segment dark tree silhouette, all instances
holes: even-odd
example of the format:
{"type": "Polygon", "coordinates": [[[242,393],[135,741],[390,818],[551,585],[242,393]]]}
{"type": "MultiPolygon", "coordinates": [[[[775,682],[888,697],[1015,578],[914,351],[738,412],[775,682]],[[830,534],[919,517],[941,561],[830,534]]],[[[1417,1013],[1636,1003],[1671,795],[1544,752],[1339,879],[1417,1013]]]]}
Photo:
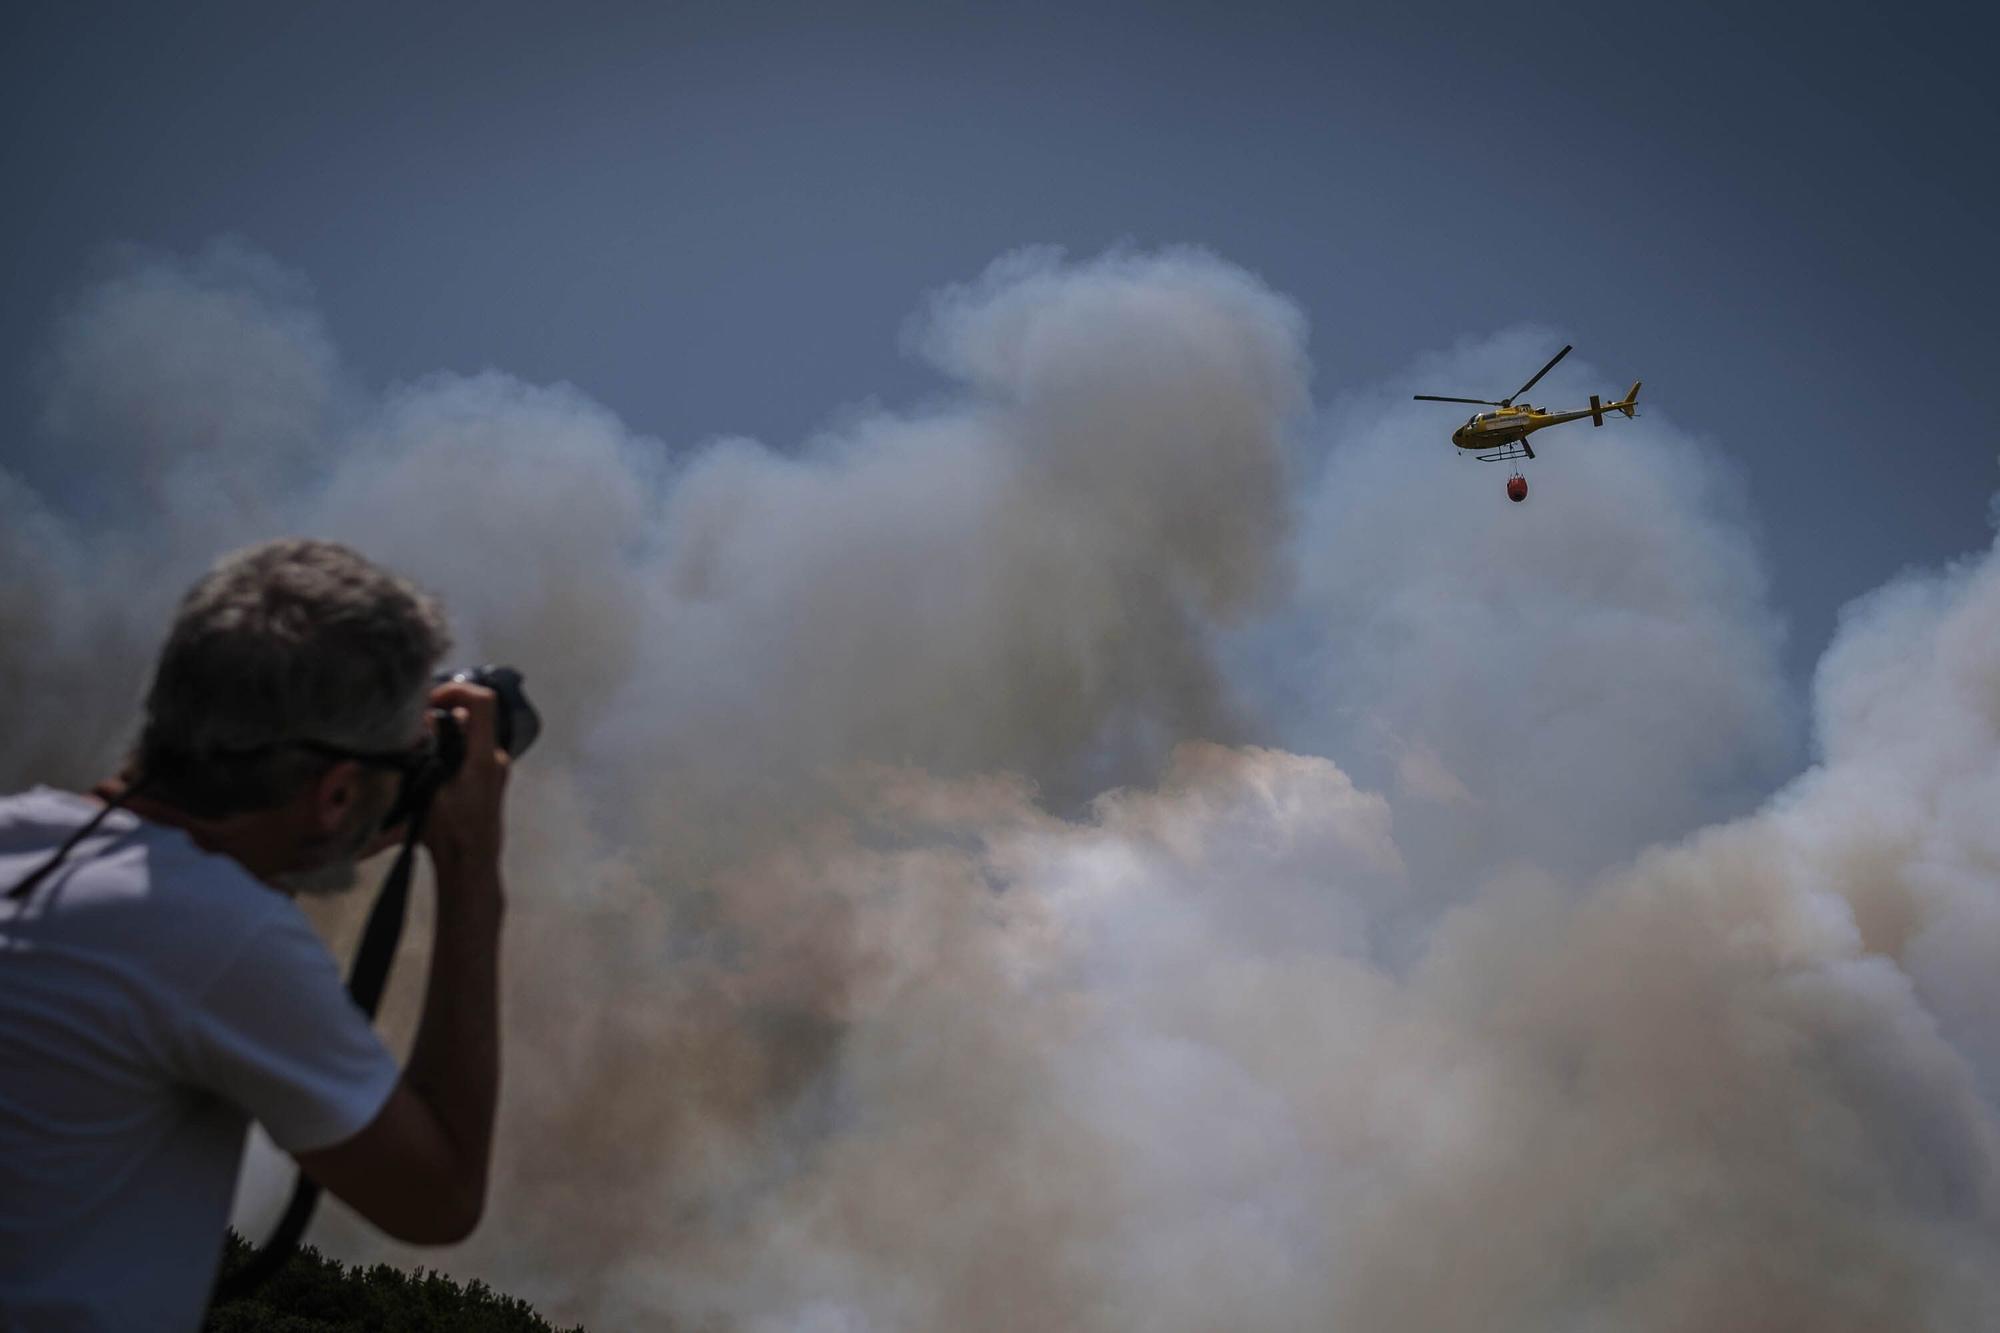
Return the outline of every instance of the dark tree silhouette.
{"type": "MultiPolygon", "coordinates": [[[[210,1307],[204,1325],[205,1333],[502,1333],[558,1333],[524,1301],[497,1293],[478,1280],[463,1285],[428,1269],[409,1274],[384,1264],[348,1269],[310,1247],[302,1247],[254,1293],[210,1307]]],[[[253,1249],[232,1229],[221,1269],[225,1279],[248,1261],[253,1249]]],[[[569,1333],[584,1333],[580,1324],[569,1333]]]]}

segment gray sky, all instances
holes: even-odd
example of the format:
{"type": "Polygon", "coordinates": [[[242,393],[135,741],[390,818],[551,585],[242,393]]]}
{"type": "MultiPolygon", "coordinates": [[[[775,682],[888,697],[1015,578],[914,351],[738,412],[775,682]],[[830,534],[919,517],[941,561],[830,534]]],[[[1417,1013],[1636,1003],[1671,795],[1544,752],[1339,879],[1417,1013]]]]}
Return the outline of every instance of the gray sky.
{"type": "MultiPolygon", "coordinates": [[[[568,380],[671,447],[742,432],[786,449],[846,402],[908,402],[937,388],[936,374],[902,353],[897,332],[925,293],[1027,243],[1089,255],[1117,243],[1197,242],[1258,273],[1307,312],[1318,400],[1380,385],[1425,352],[1528,322],[1588,357],[1610,390],[1643,376],[1649,402],[1741,463],[1801,678],[1824,647],[1838,606],[1908,563],[1932,563],[1985,544],[1995,456],[1975,373],[1995,361],[1993,208],[1985,177],[1997,121],[1973,6],[1823,7],[1812,22],[1700,3],[1613,14],[1598,6],[1017,6],[483,5],[20,5],[0,57],[0,178],[9,182],[0,288],[1,439],[19,440],[35,414],[33,366],[54,314],[114,243],[185,252],[232,233],[307,276],[347,362],[373,385],[493,365],[533,381],[568,380]]],[[[1430,391],[1481,396],[1514,386],[1437,384],[1430,391]]],[[[1575,438],[1547,452],[1547,480],[1575,438]]]]}

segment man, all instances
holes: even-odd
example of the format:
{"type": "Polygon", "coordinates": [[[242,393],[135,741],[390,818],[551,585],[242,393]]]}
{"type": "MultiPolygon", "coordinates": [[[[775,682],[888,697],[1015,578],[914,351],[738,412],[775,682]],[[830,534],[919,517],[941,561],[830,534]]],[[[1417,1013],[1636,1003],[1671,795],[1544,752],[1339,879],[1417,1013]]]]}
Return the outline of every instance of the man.
{"type": "Polygon", "coordinates": [[[503,902],[499,863],[507,757],[495,747],[495,696],[478,686],[429,684],[449,641],[434,601],[336,543],[285,539],[227,556],[184,598],[150,684],[141,736],[121,776],[84,796],[43,788],[0,800],[0,1326],[9,1329],[196,1329],[216,1273],[248,1119],[255,1117],[311,1178],[389,1234],[414,1243],[452,1243],[471,1232],[483,1208],[498,1074],[497,957],[503,902]],[[437,921],[424,1008],[409,1065],[402,1073],[344,990],[338,968],[291,897],[352,885],[357,861],[399,838],[381,827],[410,762],[428,742],[427,708],[451,709],[466,737],[467,761],[435,797],[423,837],[437,876],[437,921]]]}

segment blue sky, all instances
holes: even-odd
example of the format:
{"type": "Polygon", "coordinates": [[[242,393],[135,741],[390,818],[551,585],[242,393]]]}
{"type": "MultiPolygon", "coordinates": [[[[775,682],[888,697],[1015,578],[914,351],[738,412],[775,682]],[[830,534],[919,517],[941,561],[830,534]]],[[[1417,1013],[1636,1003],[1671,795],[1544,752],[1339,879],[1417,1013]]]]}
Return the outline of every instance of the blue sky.
{"type": "MultiPolygon", "coordinates": [[[[1741,465],[1801,679],[1826,643],[1837,607],[1908,563],[1930,564],[1984,544],[1995,468],[1980,375],[1995,359],[1993,209],[1985,178],[1997,117],[1972,6],[1823,7],[1806,23],[1779,7],[1399,6],[580,5],[272,6],[20,6],[0,64],[0,172],[9,183],[0,292],[1,438],[21,439],[35,413],[34,365],[55,313],[120,243],[187,253],[231,233],[305,275],[350,366],[374,385],[493,365],[536,382],[568,380],[671,448],[739,432],[786,448],[852,401],[911,402],[938,387],[933,372],[902,354],[898,330],[927,293],[1024,244],[1055,244],[1084,257],[1118,244],[1198,243],[1255,272],[1305,310],[1320,402],[1400,376],[1421,354],[1527,323],[1577,347],[1613,388],[1643,376],[1651,402],[1741,465]]],[[[1432,385],[1480,397],[1513,385],[1432,385]]]]}

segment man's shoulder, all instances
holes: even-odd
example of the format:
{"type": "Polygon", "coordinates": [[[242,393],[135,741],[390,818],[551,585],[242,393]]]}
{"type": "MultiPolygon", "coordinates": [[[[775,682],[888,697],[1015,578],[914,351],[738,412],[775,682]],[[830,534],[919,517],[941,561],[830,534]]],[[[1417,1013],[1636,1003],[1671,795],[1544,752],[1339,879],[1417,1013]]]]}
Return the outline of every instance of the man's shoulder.
{"type": "Polygon", "coordinates": [[[74,792],[38,785],[26,790],[0,795],[0,853],[28,849],[38,841],[64,838],[90,818],[99,806],[94,800],[74,792]]]}
{"type": "MultiPolygon", "coordinates": [[[[146,821],[128,811],[116,810],[74,848],[33,895],[34,907],[13,922],[27,944],[35,936],[72,945],[105,947],[130,960],[153,959],[184,983],[196,984],[253,935],[299,914],[288,898],[258,881],[234,859],[202,850],[183,831],[146,821]]],[[[72,793],[42,787],[0,798],[0,885],[13,883],[102,810],[100,802],[72,793]]]]}
{"type": "Polygon", "coordinates": [[[95,797],[45,786],[40,786],[0,798],[0,855],[56,846],[101,815],[98,825],[71,854],[80,865],[116,852],[122,845],[144,846],[150,868],[237,888],[264,887],[232,858],[202,850],[184,830],[146,820],[128,809],[105,810],[102,802],[95,797]]]}

